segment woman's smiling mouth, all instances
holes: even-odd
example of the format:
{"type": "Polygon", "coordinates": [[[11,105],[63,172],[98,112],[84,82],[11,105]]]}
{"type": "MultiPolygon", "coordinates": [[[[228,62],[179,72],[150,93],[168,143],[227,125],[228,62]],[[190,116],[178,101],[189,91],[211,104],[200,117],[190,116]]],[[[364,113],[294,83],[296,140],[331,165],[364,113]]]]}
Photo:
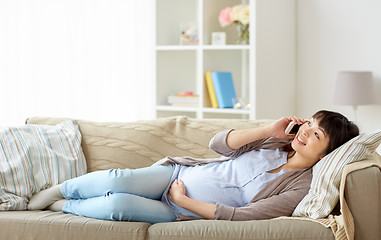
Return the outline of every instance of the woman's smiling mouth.
{"type": "Polygon", "coordinates": [[[298,134],[295,139],[296,139],[296,141],[300,144],[306,145],[306,144],[303,139],[301,139],[299,134],[298,134]]]}

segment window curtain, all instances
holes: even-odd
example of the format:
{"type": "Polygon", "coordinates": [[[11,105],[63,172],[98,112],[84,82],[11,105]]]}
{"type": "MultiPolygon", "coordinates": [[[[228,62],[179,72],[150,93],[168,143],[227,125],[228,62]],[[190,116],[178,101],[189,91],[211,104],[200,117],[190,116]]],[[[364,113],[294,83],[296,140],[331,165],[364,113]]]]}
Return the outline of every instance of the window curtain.
{"type": "Polygon", "coordinates": [[[23,124],[26,118],[34,116],[65,117],[98,121],[130,121],[154,117],[154,91],[153,87],[154,51],[154,0],[0,0],[0,126],[23,124]]]}

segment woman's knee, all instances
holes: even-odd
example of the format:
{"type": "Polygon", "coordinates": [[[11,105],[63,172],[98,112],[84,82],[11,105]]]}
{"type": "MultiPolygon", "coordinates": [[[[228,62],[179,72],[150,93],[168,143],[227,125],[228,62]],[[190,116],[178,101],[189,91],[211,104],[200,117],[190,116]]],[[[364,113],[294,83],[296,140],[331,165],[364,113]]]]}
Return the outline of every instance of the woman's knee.
{"type": "Polygon", "coordinates": [[[110,187],[110,191],[113,191],[114,189],[118,189],[121,185],[126,184],[127,184],[127,180],[128,178],[132,173],[133,172],[129,169],[110,169],[106,171],[108,172],[106,180],[104,181],[108,181],[107,185],[110,187]]]}
{"type": "Polygon", "coordinates": [[[106,211],[110,213],[110,217],[112,220],[125,221],[129,221],[131,217],[131,211],[130,209],[133,204],[131,204],[133,200],[130,194],[116,193],[107,193],[105,197],[105,202],[104,206],[101,207],[106,209],[106,211]]]}
{"type": "Polygon", "coordinates": [[[165,222],[174,221],[176,217],[172,211],[165,206],[165,207],[161,205],[165,204],[160,201],[152,200],[141,197],[135,195],[122,193],[109,193],[106,197],[105,207],[110,214],[110,218],[113,220],[122,221],[142,221],[154,223],[159,222],[165,222]]]}
{"type": "Polygon", "coordinates": [[[123,211],[127,209],[128,209],[128,207],[133,205],[134,200],[133,199],[133,195],[124,193],[112,193],[110,192],[105,195],[105,207],[109,209],[111,211],[115,211],[115,212],[119,211],[123,211]]]}

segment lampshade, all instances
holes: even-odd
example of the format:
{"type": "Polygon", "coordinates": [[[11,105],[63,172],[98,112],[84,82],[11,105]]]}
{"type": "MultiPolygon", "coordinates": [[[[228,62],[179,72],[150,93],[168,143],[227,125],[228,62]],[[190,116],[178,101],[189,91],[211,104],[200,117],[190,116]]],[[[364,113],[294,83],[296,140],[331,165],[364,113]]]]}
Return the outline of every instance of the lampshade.
{"type": "Polygon", "coordinates": [[[356,106],[358,105],[375,104],[376,100],[374,90],[372,72],[364,71],[360,72],[352,71],[343,71],[338,73],[338,75],[335,90],[334,100],[334,104],[341,105],[352,105],[356,106]]]}

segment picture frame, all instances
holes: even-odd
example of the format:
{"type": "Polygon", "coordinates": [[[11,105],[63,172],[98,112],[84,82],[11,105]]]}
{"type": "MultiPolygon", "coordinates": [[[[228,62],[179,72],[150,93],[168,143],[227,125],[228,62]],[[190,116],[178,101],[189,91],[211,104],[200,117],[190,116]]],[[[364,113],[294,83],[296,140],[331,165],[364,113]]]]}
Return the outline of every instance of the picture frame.
{"type": "Polygon", "coordinates": [[[212,38],[211,36],[212,40],[211,38],[212,45],[225,45],[226,43],[226,33],[224,32],[212,32],[212,38]]]}

